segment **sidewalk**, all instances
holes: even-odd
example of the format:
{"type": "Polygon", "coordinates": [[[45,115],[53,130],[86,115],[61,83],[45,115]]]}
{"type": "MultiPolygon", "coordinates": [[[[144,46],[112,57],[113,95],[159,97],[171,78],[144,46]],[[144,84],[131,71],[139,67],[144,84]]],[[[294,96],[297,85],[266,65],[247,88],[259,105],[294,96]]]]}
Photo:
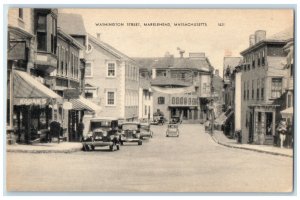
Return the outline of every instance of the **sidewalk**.
{"type": "Polygon", "coordinates": [[[29,145],[21,144],[16,144],[10,145],[6,144],[6,148],[7,152],[11,152],[30,153],[69,153],[79,151],[81,151],[82,147],[82,144],[78,142],[62,142],[58,144],[59,143],[56,142],[52,143],[38,143],[29,145]]]}
{"type": "Polygon", "coordinates": [[[276,147],[267,145],[263,145],[247,144],[238,144],[235,139],[230,139],[225,136],[222,131],[219,131],[215,130],[213,135],[212,138],[215,142],[219,144],[227,147],[234,148],[242,149],[264,153],[275,155],[290,157],[292,158],[293,156],[293,149],[283,148],[276,147]]]}

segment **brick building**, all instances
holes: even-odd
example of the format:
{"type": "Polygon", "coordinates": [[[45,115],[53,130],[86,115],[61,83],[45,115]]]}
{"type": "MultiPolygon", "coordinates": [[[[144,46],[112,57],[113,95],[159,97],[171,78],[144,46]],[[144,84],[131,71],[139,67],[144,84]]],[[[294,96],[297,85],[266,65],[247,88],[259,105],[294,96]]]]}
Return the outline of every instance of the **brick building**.
{"type": "Polygon", "coordinates": [[[286,69],[286,62],[287,52],[284,51],[284,47],[289,41],[293,41],[293,32],[288,30],[284,33],[277,34],[269,38],[266,38],[266,32],[261,30],[257,30],[254,35],[250,35],[250,46],[240,53],[243,57],[243,62],[240,66],[241,74],[241,119],[242,143],[273,144],[273,140],[275,135],[275,131],[276,125],[281,117],[278,109],[282,103],[280,100],[286,87],[287,87],[289,70],[286,69]]]}

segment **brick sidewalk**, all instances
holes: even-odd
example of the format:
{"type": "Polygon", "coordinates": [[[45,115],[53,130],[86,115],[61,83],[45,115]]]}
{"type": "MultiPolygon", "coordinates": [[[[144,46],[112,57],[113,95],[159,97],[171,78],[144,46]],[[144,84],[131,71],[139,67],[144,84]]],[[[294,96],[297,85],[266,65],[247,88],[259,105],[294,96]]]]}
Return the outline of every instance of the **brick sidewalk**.
{"type": "Polygon", "coordinates": [[[82,147],[82,144],[79,142],[62,142],[60,143],[40,143],[28,145],[22,144],[16,144],[10,145],[6,144],[6,148],[7,152],[12,152],[31,153],[69,153],[79,151],[81,151],[82,147]]]}
{"type": "Polygon", "coordinates": [[[233,148],[243,149],[248,150],[275,155],[277,155],[289,157],[293,157],[293,149],[285,148],[281,148],[273,146],[268,145],[264,145],[246,144],[238,144],[235,139],[230,139],[225,136],[222,131],[214,131],[214,135],[212,137],[215,142],[221,145],[233,148]]]}

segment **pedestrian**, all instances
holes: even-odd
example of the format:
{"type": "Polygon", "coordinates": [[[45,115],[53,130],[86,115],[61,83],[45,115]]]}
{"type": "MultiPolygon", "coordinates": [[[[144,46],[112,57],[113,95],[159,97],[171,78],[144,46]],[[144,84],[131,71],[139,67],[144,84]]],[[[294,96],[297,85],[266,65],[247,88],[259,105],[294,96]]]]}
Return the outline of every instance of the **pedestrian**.
{"type": "Polygon", "coordinates": [[[81,141],[82,137],[83,139],[84,124],[82,121],[82,119],[81,119],[78,125],[78,133],[80,141],[81,141]]]}
{"type": "Polygon", "coordinates": [[[283,148],[283,144],[286,138],[286,131],[287,133],[286,122],[284,121],[280,121],[279,125],[277,129],[278,133],[279,131],[280,141],[280,148],[283,148]]]}

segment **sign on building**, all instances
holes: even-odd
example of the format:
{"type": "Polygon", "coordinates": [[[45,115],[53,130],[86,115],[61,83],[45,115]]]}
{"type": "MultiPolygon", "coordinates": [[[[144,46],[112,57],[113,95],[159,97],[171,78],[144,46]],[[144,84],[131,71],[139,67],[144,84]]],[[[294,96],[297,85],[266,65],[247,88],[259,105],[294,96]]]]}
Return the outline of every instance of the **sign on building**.
{"type": "Polygon", "coordinates": [[[78,89],[65,89],[64,92],[64,99],[78,99],[80,94],[78,89]]]}

